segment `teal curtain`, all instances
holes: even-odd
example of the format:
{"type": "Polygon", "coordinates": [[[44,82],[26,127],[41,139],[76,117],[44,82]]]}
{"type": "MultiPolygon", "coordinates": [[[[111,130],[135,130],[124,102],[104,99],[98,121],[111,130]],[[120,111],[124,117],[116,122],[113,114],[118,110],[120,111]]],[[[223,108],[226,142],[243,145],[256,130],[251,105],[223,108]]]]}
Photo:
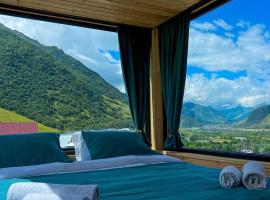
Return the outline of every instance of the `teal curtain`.
{"type": "Polygon", "coordinates": [[[126,89],[129,99],[130,108],[134,124],[138,132],[142,134],[145,142],[149,145],[149,137],[150,133],[145,131],[145,127],[147,116],[147,112],[149,108],[149,74],[150,58],[151,36],[151,30],[149,29],[124,25],[120,25],[118,29],[118,33],[120,50],[122,69],[126,89]]]}
{"type": "Polygon", "coordinates": [[[180,135],[179,130],[180,119],[185,85],[186,73],[187,61],[188,47],[189,25],[190,20],[188,15],[179,15],[159,27],[159,42],[160,60],[161,76],[164,106],[167,119],[167,130],[166,139],[164,147],[166,149],[180,149],[183,145],[180,135]]]}

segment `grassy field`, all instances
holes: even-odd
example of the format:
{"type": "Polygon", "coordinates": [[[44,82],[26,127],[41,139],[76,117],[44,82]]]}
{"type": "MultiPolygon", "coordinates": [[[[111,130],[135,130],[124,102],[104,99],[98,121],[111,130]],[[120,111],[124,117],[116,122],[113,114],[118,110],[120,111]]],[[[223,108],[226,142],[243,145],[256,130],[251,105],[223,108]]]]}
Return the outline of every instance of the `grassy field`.
{"type": "Polygon", "coordinates": [[[181,136],[186,147],[199,149],[198,148],[206,149],[219,150],[233,152],[243,152],[246,150],[250,150],[255,153],[264,153],[270,154],[270,129],[239,129],[235,128],[213,129],[208,129],[192,128],[190,129],[180,129],[181,136]]]}
{"type": "MultiPolygon", "coordinates": [[[[13,112],[6,110],[2,108],[0,108],[0,123],[7,122],[32,122],[33,120],[27,118],[13,112]]],[[[52,128],[46,126],[39,123],[38,122],[38,126],[39,132],[60,132],[59,130],[52,128]]]]}

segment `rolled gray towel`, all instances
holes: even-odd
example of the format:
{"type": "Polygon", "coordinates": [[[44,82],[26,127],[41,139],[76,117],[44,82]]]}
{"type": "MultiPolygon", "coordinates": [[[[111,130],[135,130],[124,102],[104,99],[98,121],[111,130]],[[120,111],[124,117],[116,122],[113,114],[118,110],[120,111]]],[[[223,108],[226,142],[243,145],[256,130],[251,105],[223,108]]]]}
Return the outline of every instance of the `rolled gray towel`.
{"type": "Polygon", "coordinates": [[[237,186],[241,181],[242,174],[240,170],[233,166],[226,166],[225,169],[224,167],[220,173],[219,179],[220,185],[224,188],[229,188],[237,186]]]}
{"type": "MultiPolygon", "coordinates": [[[[97,185],[71,185],[49,184],[43,183],[25,182],[20,182],[11,185],[8,191],[7,198],[7,200],[25,200],[26,196],[29,199],[28,195],[33,194],[37,195],[38,193],[42,198],[42,195],[51,194],[61,197],[73,196],[77,196],[82,198],[84,200],[99,200],[99,190],[97,185]]],[[[65,199],[60,199],[63,200],[67,200],[65,199]]]]}
{"type": "Polygon", "coordinates": [[[81,195],[68,195],[70,196],[64,195],[48,194],[34,193],[30,193],[23,197],[23,200],[91,200],[87,197],[85,197],[81,195]]]}
{"type": "Polygon", "coordinates": [[[257,190],[264,189],[267,187],[267,177],[265,174],[265,169],[262,163],[255,161],[250,161],[246,162],[242,169],[243,173],[242,181],[244,185],[247,189],[253,190],[257,190]]]}

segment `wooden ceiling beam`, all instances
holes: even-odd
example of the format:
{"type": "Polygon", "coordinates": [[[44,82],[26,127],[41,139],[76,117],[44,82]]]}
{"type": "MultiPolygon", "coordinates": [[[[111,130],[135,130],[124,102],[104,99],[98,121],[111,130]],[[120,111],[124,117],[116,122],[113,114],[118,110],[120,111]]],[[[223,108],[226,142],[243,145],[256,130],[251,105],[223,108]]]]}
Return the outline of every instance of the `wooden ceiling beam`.
{"type": "Polygon", "coordinates": [[[200,1],[201,0],[152,0],[150,1],[140,0],[70,0],[0,0],[0,4],[3,5],[16,6],[17,8],[21,8],[21,10],[31,9],[37,11],[49,13],[53,13],[72,16],[78,17],[82,17],[91,20],[91,19],[118,24],[124,24],[144,27],[151,28],[155,27],[181,12],[191,6],[200,1]]]}

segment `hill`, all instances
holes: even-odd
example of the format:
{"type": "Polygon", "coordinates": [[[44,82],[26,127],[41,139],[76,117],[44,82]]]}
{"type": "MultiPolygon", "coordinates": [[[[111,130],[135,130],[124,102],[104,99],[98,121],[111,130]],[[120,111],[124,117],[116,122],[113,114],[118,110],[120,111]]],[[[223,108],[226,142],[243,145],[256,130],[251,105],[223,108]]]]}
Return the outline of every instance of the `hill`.
{"type": "MultiPolygon", "coordinates": [[[[33,120],[27,118],[13,112],[6,110],[2,108],[0,108],[0,123],[7,122],[32,122],[33,120]]],[[[59,132],[59,130],[45,126],[39,123],[38,122],[38,126],[39,132],[59,132]]]]}
{"type": "Polygon", "coordinates": [[[270,105],[266,105],[268,106],[264,106],[257,108],[251,112],[246,121],[245,121],[239,126],[247,128],[266,129],[269,129],[270,127],[270,105]]]}
{"type": "Polygon", "coordinates": [[[42,45],[36,41],[31,39],[16,31],[13,31],[0,24],[0,83],[1,87],[0,94],[0,107],[17,113],[47,126],[62,130],[77,130],[83,128],[119,128],[132,126],[132,122],[127,101],[125,95],[109,84],[101,77],[96,73],[85,66],[77,60],[66,54],[60,49],[56,47],[49,47],[42,45]]]}
{"type": "Polygon", "coordinates": [[[236,106],[236,107],[220,110],[220,113],[225,117],[226,117],[229,123],[235,124],[247,119],[249,115],[254,108],[250,107],[248,107],[236,106]]]}
{"type": "Polygon", "coordinates": [[[219,125],[224,126],[233,126],[246,119],[249,115],[253,108],[249,108],[238,106],[233,108],[229,108],[220,110],[215,109],[209,106],[204,106],[197,104],[189,102],[187,102],[183,104],[181,122],[180,126],[184,128],[200,127],[211,126],[219,125]]]}
{"type": "Polygon", "coordinates": [[[181,122],[180,126],[185,128],[198,127],[202,127],[208,125],[220,124],[224,124],[228,122],[227,121],[226,117],[222,115],[219,111],[212,108],[213,107],[199,105],[199,104],[192,103],[188,102],[190,103],[185,103],[183,104],[181,122]]]}

